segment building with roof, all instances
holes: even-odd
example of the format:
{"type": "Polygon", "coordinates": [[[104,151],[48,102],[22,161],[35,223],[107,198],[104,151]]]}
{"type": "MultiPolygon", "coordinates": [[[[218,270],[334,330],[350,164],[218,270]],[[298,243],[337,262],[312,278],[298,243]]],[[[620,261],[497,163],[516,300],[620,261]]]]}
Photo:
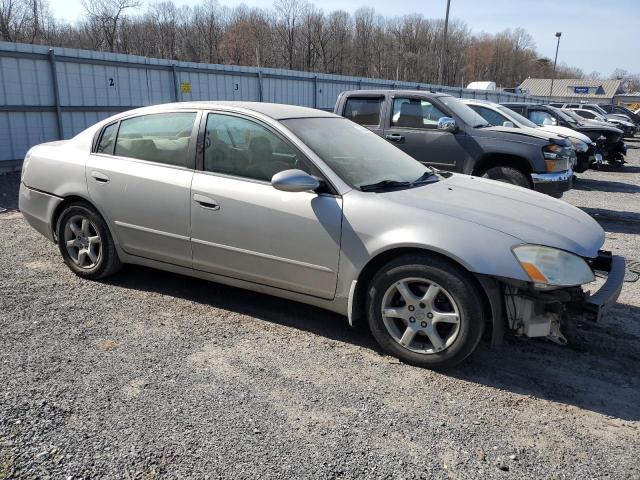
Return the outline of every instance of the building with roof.
{"type": "Polygon", "coordinates": [[[553,90],[551,93],[552,79],[532,78],[526,78],[519,87],[528,92],[530,96],[547,97],[551,97],[551,100],[557,102],[582,102],[605,103],[612,103],[620,88],[621,80],[599,80],[577,79],[553,79],[553,90]]]}

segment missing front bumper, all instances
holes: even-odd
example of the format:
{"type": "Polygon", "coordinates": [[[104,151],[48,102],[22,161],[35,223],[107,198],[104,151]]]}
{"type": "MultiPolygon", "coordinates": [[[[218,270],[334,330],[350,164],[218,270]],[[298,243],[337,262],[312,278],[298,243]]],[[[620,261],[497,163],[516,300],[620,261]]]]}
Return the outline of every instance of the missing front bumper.
{"type": "Polygon", "coordinates": [[[600,289],[592,295],[587,296],[581,306],[587,318],[592,321],[599,321],[616,302],[621,292],[624,281],[625,273],[625,262],[624,257],[613,255],[609,252],[600,252],[599,255],[592,266],[595,270],[608,272],[607,279],[600,289]]]}

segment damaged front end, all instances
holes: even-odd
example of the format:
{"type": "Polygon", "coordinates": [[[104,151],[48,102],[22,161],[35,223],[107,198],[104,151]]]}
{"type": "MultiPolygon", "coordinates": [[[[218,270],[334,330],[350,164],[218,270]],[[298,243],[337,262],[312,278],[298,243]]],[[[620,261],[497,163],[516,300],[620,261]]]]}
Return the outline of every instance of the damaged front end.
{"type": "Polygon", "coordinates": [[[584,320],[598,321],[616,301],[621,291],[625,273],[625,262],[623,257],[612,255],[610,251],[599,251],[598,256],[587,262],[594,273],[607,274],[607,279],[597,292],[592,294],[579,286],[545,289],[536,288],[534,284],[525,282],[503,281],[504,316],[506,317],[506,328],[518,335],[529,337],[544,337],[558,344],[565,345],[567,341],[560,329],[561,321],[566,313],[573,312],[583,315],[584,320]]]}

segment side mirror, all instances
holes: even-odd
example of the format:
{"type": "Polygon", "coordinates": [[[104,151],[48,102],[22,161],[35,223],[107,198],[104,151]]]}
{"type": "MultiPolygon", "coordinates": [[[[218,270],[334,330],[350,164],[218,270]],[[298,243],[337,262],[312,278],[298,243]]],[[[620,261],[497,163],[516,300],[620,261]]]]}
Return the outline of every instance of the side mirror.
{"type": "Polygon", "coordinates": [[[515,126],[513,122],[509,121],[504,121],[502,125],[503,127],[514,128],[515,128],[515,126]]]}
{"type": "Polygon", "coordinates": [[[280,172],[274,175],[271,180],[271,184],[275,189],[288,192],[298,192],[311,191],[315,190],[320,186],[320,182],[316,178],[301,170],[297,169],[288,169],[280,172]]]}
{"type": "Polygon", "coordinates": [[[454,119],[450,117],[441,117],[438,122],[437,126],[438,130],[442,130],[444,131],[453,133],[453,132],[457,131],[457,127],[456,123],[454,119]]]}

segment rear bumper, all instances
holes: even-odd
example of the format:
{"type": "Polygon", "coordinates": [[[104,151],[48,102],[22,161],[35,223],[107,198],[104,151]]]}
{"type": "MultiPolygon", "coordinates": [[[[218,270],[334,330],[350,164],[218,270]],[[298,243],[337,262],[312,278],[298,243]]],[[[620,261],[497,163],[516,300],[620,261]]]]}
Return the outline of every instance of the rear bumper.
{"type": "Polygon", "coordinates": [[[533,183],[533,190],[559,198],[563,193],[569,190],[573,187],[573,170],[566,170],[566,171],[551,173],[532,173],[531,176],[533,183]]]}
{"type": "Polygon", "coordinates": [[[581,306],[591,321],[599,321],[616,302],[621,292],[625,275],[625,261],[623,257],[612,255],[606,252],[601,252],[597,260],[599,265],[594,268],[603,269],[609,273],[607,279],[601,288],[596,292],[586,298],[581,306]]]}
{"type": "Polygon", "coordinates": [[[53,195],[30,188],[21,183],[19,193],[19,208],[25,219],[33,228],[46,237],[53,241],[53,227],[50,223],[56,207],[64,200],[53,195]]]}

